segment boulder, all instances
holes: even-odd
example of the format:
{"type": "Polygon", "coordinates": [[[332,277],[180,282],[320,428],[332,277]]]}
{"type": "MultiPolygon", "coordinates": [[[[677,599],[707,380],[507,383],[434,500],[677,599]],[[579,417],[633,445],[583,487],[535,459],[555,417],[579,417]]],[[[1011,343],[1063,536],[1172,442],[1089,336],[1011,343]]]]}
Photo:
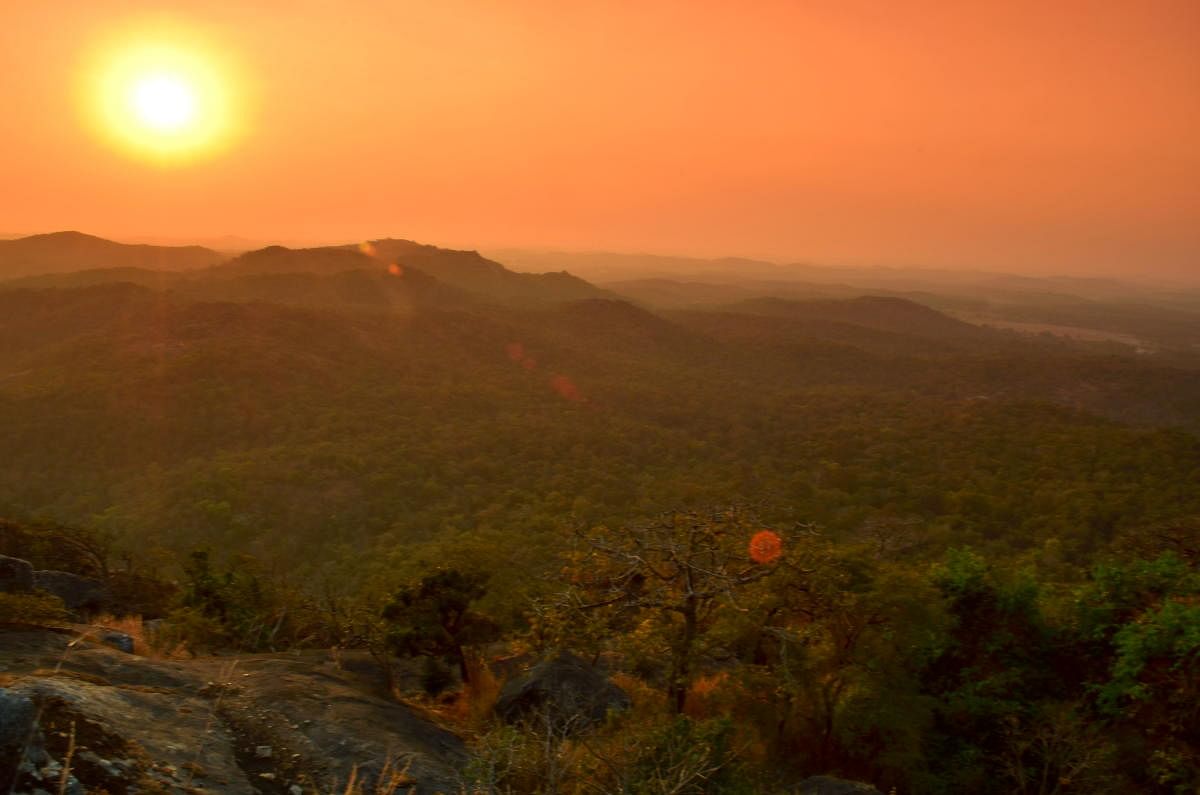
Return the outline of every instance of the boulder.
{"type": "Polygon", "coordinates": [[[821,775],[807,778],[801,782],[799,786],[798,795],[883,795],[878,789],[868,784],[827,776],[821,775]]]}
{"type": "Polygon", "coordinates": [[[624,710],[632,704],[627,694],[609,681],[605,675],[594,666],[568,652],[562,652],[535,665],[529,672],[506,683],[497,700],[496,711],[505,720],[512,723],[546,715],[561,727],[592,725],[602,722],[610,710],[624,710]]]}
{"type": "Polygon", "coordinates": [[[30,592],[34,586],[34,573],[31,564],[27,561],[17,558],[0,555],[0,592],[17,593],[30,592]]]}
{"type": "Polygon", "coordinates": [[[66,572],[50,570],[33,571],[33,578],[35,587],[59,597],[70,611],[96,612],[104,608],[110,600],[108,592],[103,583],[93,579],[66,572]]]}
{"type": "Polygon", "coordinates": [[[98,637],[101,643],[129,654],[134,653],[134,641],[132,637],[125,633],[113,630],[102,630],[98,637]]]}
{"type": "Polygon", "coordinates": [[[0,687],[0,792],[5,793],[9,792],[35,730],[36,710],[33,701],[23,695],[0,687]]]}
{"type": "MultiPolygon", "coordinates": [[[[88,792],[250,795],[293,795],[292,785],[306,792],[344,792],[352,774],[365,792],[373,792],[390,764],[406,771],[398,793],[425,795],[460,792],[462,773],[472,762],[464,741],[407,706],[375,693],[374,679],[349,673],[329,663],[326,651],[239,656],[235,667],[227,657],[164,661],[128,655],[97,642],[77,642],[78,632],[0,624],[0,666],[10,693],[24,696],[43,710],[17,793],[57,792],[54,765],[64,761],[72,727],[77,737],[71,772],[88,792]],[[46,663],[60,667],[53,674],[46,663]]],[[[366,669],[371,660],[367,651],[346,650],[345,657],[366,669]]],[[[0,703],[0,717],[9,711],[0,703]]]]}

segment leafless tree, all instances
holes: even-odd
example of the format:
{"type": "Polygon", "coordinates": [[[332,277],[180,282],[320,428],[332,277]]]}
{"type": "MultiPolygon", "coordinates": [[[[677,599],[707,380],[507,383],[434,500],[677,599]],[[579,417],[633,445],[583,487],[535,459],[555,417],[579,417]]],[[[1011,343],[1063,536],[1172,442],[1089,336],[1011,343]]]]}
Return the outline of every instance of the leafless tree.
{"type": "Polygon", "coordinates": [[[583,553],[575,566],[576,577],[571,595],[573,610],[584,613],[605,610],[621,615],[657,614],[666,620],[671,651],[667,681],[668,704],[673,711],[681,713],[691,679],[696,640],[708,629],[718,608],[744,609],[741,598],[748,586],[763,580],[786,565],[799,565],[787,546],[812,529],[800,525],[787,531],[767,530],[749,514],[732,509],[720,511],[671,513],[652,522],[613,529],[603,527],[579,532],[583,553]],[[771,533],[776,556],[754,560],[750,544],[756,533],[771,533]]]}

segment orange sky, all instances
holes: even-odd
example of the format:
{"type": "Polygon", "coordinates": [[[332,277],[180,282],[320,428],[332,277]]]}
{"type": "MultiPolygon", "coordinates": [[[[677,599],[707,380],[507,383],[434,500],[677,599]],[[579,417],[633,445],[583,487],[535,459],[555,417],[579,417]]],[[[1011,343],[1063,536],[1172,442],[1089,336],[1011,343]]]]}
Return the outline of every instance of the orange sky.
{"type": "Polygon", "coordinates": [[[1200,275],[1200,3],[1114,0],[1039,2],[688,0],[469,0],[407,1],[222,0],[153,4],[112,0],[5,1],[0,12],[0,175],[0,232],[16,234],[72,228],[113,237],[206,238],[233,234],[260,240],[344,241],[390,235],[464,247],[540,246],[1037,271],[1200,275]],[[98,135],[79,107],[80,74],[101,39],[157,26],[192,30],[234,67],[247,102],[242,138],[229,150],[185,165],[163,166],[129,157],[98,135]]]}

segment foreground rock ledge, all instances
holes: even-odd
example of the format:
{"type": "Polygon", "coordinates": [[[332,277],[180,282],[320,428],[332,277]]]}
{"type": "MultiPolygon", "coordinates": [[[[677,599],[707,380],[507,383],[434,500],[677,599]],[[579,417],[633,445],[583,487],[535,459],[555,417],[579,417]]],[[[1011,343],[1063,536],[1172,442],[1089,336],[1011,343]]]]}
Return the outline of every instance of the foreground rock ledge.
{"type": "MultiPolygon", "coordinates": [[[[21,739],[30,733],[15,711],[5,710],[13,719],[0,721],[0,752],[9,756],[22,744],[28,758],[16,792],[32,792],[43,769],[60,763],[72,728],[76,737],[75,769],[79,785],[89,791],[105,789],[113,795],[137,791],[252,793],[290,793],[295,785],[306,791],[338,791],[356,766],[360,781],[368,781],[390,760],[407,769],[407,785],[421,795],[457,791],[468,754],[461,740],[404,706],[374,695],[362,680],[340,669],[322,652],[168,661],[140,658],[85,639],[69,648],[74,632],[0,625],[0,693],[8,705],[35,705],[39,725],[32,741],[21,739]],[[273,749],[267,758],[255,753],[261,745],[273,749]]],[[[0,769],[11,769],[13,762],[4,758],[0,769]]]]}

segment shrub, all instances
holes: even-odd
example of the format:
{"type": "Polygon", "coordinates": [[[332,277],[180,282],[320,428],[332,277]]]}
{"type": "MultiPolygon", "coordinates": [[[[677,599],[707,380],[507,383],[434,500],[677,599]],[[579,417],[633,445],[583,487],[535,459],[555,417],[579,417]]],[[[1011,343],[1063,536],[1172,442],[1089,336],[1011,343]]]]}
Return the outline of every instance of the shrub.
{"type": "Polygon", "coordinates": [[[41,592],[27,593],[0,593],[0,623],[21,623],[41,625],[50,625],[60,623],[68,619],[68,614],[62,600],[55,596],[41,592]]]}

